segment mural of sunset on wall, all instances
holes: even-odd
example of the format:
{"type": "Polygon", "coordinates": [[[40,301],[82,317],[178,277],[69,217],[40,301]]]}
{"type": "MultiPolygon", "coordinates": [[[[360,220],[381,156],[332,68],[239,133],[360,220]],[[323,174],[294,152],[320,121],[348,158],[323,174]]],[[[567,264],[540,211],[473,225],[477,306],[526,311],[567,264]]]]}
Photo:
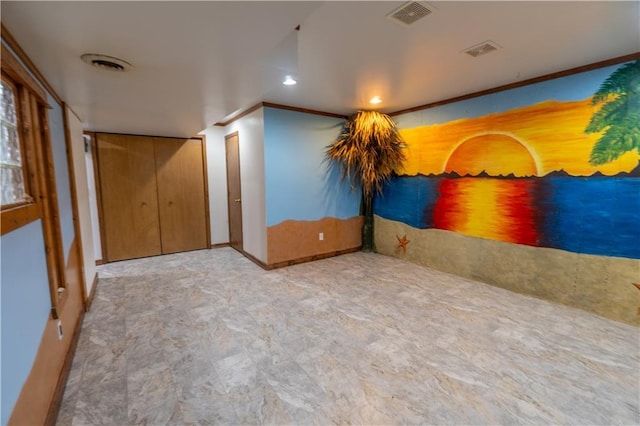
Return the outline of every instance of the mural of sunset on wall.
{"type": "Polygon", "coordinates": [[[551,100],[475,117],[454,119],[448,122],[402,129],[402,134],[407,144],[407,162],[376,200],[374,212],[381,217],[402,222],[419,229],[437,228],[477,237],[526,245],[556,248],[581,253],[640,259],[640,228],[637,224],[640,210],[640,153],[637,147],[640,136],[639,119],[638,86],[640,60],[618,67],[591,98],[571,101],[551,100]],[[613,141],[614,152],[605,137],[610,128],[609,141],[619,123],[628,125],[619,142],[613,141]],[[624,72],[632,76],[630,94],[624,91],[624,84],[615,86],[610,82],[624,72]],[[617,115],[611,114],[600,132],[587,128],[617,106],[617,115]],[[623,109],[613,103],[624,101],[623,109]]]}

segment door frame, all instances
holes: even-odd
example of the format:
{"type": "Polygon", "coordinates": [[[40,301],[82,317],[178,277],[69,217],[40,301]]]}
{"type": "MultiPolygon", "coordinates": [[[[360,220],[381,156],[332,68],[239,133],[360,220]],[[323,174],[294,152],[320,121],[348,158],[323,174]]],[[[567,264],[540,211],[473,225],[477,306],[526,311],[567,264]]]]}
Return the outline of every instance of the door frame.
{"type": "Polygon", "coordinates": [[[229,224],[228,229],[229,245],[233,248],[243,253],[244,253],[243,221],[242,208],[242,203],[240,209],[239,225],[240,233],[240,240],[239,245],[234,245],[231,237],[232,223],[231,207],[233,202],[230,195],[229,182],[229,175],[228,140],[236,136],[237,144],[237,168],[239,188],[238,187],[240,199],[242,199],[241,182],[241,178],[239,138],[239,132],[236,131],[225,136],[225,159],[227,183],[227,201],[228,223],[229,224]]]}

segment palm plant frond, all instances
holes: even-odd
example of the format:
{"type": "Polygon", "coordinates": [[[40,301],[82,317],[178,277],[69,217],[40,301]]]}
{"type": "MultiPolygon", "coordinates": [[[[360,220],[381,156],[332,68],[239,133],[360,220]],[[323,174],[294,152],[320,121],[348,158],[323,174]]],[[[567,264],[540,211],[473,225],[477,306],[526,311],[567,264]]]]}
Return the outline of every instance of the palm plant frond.
{"type": "Polygon", "coordinates": [[[343,177],[350,180],[355,180],[361,185],[365,196],[372,196],[374,192],[380,192],[385,181],[391,176],[393,172],[401,167],[405,159],[404,143],[398,132],[395,122],[388,116],[375,111],[359,111],[346,122],[342,132],[334,143],[328,147],[326,152],[327,158],[340,164],[343,177]]]}

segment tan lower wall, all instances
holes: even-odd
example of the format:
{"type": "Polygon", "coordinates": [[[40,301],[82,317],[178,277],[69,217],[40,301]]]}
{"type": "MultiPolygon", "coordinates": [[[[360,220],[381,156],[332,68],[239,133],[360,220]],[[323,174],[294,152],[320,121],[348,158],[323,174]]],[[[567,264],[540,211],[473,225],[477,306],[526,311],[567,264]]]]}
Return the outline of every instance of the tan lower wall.
{"type": "Polygon", "coordinates": [[[60,317],[63,327],[63,339],[58,341],[57,326],[57,321],[50,317],[46,324],[38,351],[31,371],[21,391],[8,423],[10,425],[41,425],[56,419],[47,419],[52,405],[59,404],[62,395],[57,393],[57,386],[71,348],[72,339],[79,321],[83,315],[82,289],[83,283],[76,238],[72,243],[69,253],[65,273],[67,285],[66,290],[66,299],[60,311],[60,317]]]}
{"type": "Polygon", "coordinates": [[[573,253],[561,250],[520,245],[466,236],[454,232],[435,229],[423,230],[375,216],[375,245],[378,253],[401,258],[446,272],[480,281],[517,292],[578,308],[615,320],[639,326],[640,291],[632,285],[640,281],[640,260],[573,253]],[[405,235],[410,242],[407,246],[406,254],[397,248],[398,238],[405,235]]]}
{"type": "Polygon", "coordinates": [[[267,228],[268,260],[267,265],[271,265],[356,248],[361,246],[361,235],[363,218],[359,216],[347,219],[327,218],[316,221],[301,221],[289,220],[267,228]],[[319,233],[324,233],[324,240],[319,240],[319,233]]]}

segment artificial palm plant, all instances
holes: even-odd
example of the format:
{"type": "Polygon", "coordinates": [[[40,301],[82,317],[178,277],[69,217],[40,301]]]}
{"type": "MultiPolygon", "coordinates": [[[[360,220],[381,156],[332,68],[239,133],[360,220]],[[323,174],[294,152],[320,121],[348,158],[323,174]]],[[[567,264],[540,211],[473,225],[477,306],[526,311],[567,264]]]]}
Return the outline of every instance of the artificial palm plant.
{"type": "Polygon", "coordinates": [[[360,186],[362,190],[361,212],[364,216],[364,222],[362,235],[363,251],[373,251],[373,198],[376,193],[381,193],[385,181],[389,179],[393,172],[401,167],[405,159],[404,143],[392,118],[376,111],[359,111],[347,120],[340,135],[334,143],[327,148],[326,155],[328,160],[339,166],[343,178],[349,180],[355,186],[360,186]]]}

